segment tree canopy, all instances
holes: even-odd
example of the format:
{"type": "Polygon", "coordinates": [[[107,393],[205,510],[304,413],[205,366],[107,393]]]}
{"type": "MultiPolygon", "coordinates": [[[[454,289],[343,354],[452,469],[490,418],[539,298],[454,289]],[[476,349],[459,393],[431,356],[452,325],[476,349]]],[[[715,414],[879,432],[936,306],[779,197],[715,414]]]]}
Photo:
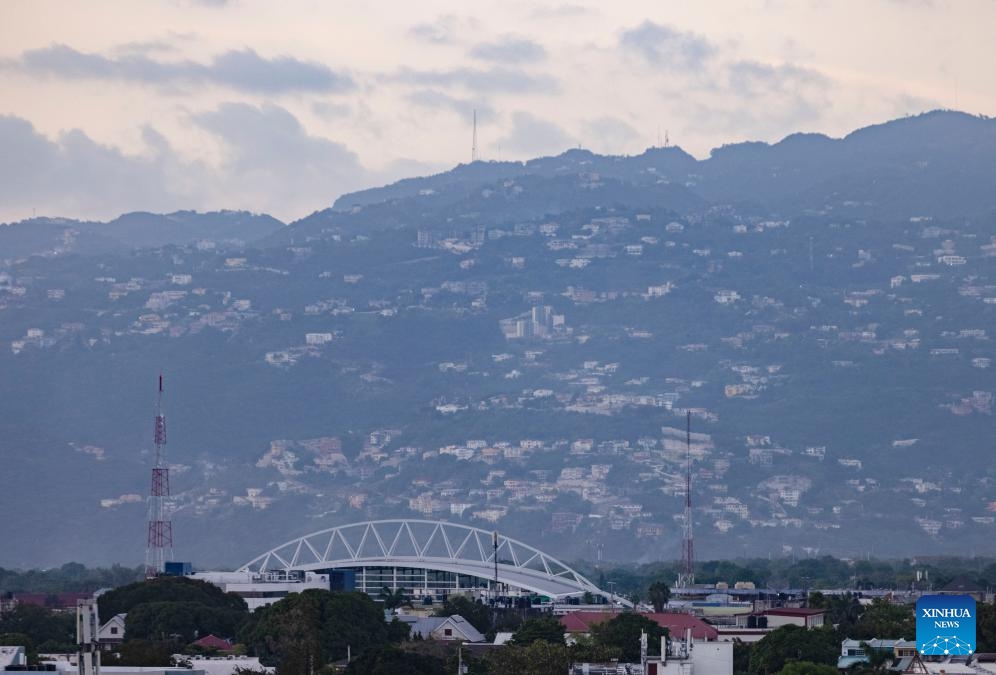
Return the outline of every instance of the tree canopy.
{"type": "Polygon", "coordinates": [[[832,629],[808,629],[795,625],[786,625],[772,631],[754,645],[751,650],[749,672],[762,674],[779,673],[789,661],[807,661],[815,663],[831,665],[836,664],[840,651],[840,635],[832,629]]]}
{"type": "Polygon", "coordinates": [[[120,613],[129,613],[135,606],[146,603],[163,602],[190,602],[209,607],[247,612],[247,607],[243,599],[232,593],[226,593],[214,584],[185,577],[164,576],[122,586],[102,594],[98,597],[98,608],[101,619],[106,620],[120,613]]]}
{"type": "Polygon", "coordinates": [[[349,649],[354,656],[372,648],[381,648],[389,642],[389,629],[384,620],[382,608],[368,596],[359,592],[332,592],[311,588],[300,593],[292,594],[278,602],[255,611],[240,633],[240,641],[248,645],[265,665],[278,665],[281,673],[308,672],[310,666],[317,668],[323,664],[345,658],[349,649]]]}
{"type": "Polygon", "coordinates": [[[640,662],[640,640],[641,632],[646,632],[648,636],[648,654],[659,654],[660,638],[668,634],[668,630],[647,617],[629,612],[618,614],[612,619],[596,625],[592,627],[592,636],[596,645],[618,651],[619,659],[626,662],[640,662]]]}
{"type": "Polygon", "coordinates": [[[553,644],[564,644],[564,627],[558,619],[548,616],[526,619],[515,632],[511,642],[516,645],[528,645],[540,640],[553,644]]]}

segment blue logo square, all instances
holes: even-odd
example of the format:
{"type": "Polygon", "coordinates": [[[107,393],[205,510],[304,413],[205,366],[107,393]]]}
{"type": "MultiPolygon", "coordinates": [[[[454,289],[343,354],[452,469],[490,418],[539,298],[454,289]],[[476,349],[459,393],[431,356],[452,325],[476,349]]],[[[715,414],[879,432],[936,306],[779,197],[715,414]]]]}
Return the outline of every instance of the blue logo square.
{"type": "Polygon", "coordinates": [[[916,607],[916,636],[917,648],[920,654],[944,656],[953,655],[968,655],[974,653],[976,646],[976,601],[969,595],[928,595],[919,597],[916,607]]]}

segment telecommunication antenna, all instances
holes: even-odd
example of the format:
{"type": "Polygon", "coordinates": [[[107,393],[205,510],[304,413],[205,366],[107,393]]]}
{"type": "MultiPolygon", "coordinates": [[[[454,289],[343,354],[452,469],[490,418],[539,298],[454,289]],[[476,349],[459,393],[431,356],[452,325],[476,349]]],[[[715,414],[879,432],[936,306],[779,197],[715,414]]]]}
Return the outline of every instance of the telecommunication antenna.
{"type": "Polygon", "coordinates": [[[476,109],[473,109],[473,121],[472,144],[471,162],[474,162],[478,160],[477,133],[476,109]]]}
{"type": "Polygon", "coordinates": [[[687,588],[694,585],[694,550],[692,520],[691,475],[690,430],[691,411],[686,413],[686,465],[685,498],[682,546],[682,570],[678,577],[677,588],[687,588]]]}
{"type": "Polygon", "coordinates": [[[162,409],[163,387],[163,377],[160,372],[154,428],[155,462],[153,466],[149,504],[148,532],[146,558],[146,577],[151,578],[163,573],[166,561],[172,557],[173,538],[172,533],[172,525],[166,505],[170,495],[169,469],[165,456],[166,436],[165,417],[162,409]]]}

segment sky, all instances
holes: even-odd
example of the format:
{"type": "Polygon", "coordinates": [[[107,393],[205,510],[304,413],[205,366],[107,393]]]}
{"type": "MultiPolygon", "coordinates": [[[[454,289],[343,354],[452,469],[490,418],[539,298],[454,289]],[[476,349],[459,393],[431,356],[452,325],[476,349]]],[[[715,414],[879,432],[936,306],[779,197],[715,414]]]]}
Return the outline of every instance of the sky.
{"type": "Polygon", "coordinates": [[[773,142],[800,130],[840,137],[857,128],[942,107],[989,115],[996,112],[995,42],[996,0],[747,0],[567,2],[315,0],[3,0],[0,4],[0,223],[38,215],[106,219],[131,210],[240,209],[269,213],[288,222],[329,206],[339,194],[444,170],[471,159],[473,113],[477,114],[478,155],[483,159],[521,160],[580,147],[604,154],[637,154],[664,138],[702,159],[720,145],[749,140],[773,142]]]}

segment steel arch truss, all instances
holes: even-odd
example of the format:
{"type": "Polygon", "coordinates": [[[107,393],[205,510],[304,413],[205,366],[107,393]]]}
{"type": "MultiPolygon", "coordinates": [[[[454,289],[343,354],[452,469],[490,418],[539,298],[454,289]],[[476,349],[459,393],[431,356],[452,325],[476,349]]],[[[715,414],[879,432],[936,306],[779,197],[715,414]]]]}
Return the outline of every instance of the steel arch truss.
{"type": "MultiPolygon", "coordinates": [[[[239,571],[258,573],[277,571],[310,571],[341,568],[374,567],[416,567],[464,574],[491,580],[495,575],[495,549],[492,532],[464,525],[438,521],[399,519],[355,523],[313,533],[285,543],[263,554],[242,566],[239,571]]],[[[586,593],[605,594],[589,580],[569,566],[533,547],[497,533],[497,576],[500,583],[556,598],[586,593]]]]}

